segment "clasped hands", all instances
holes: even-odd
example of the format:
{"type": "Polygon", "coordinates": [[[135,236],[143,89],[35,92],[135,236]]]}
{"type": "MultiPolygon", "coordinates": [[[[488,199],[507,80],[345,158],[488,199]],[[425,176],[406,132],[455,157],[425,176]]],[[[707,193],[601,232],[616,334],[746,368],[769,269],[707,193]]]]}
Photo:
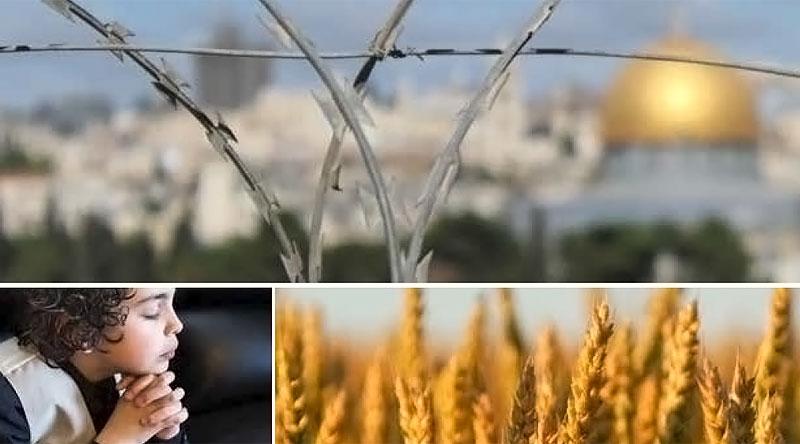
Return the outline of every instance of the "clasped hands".
{"type": "Polygon", "coordinates": [[[182,388],[171,389],[170,385],[175,379],[174,373],[168,371],[162,374],[138,376],[125,375],[116,386],[117,390],[124,391],[105,427],[100,432],[94,440],[99,444],[143,444],[154,436],[160,439],[170,439],[180,433],[180,424],[188,419],[188,412],[181,402],[185,394],[182,388]]]}

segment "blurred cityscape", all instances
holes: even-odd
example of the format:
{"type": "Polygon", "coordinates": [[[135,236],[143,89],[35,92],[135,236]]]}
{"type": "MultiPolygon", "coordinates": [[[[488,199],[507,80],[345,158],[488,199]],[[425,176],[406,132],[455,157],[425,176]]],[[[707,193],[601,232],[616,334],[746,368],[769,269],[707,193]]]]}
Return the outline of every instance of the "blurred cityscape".
{"type": "MultiPolygon", "coordinates": [[[[431,230],[427,245],[435,250],[430,279],[453,281],[738,281],[755,280],[800,281],[800,133],[800,103],[764,113],[758,106],[765,90],[800,98],[796,82],[698,65],[637,61],[620,63],[607,86],[597,89],[566,80],[543,94],[526,94],[521,70],[515,69],[490,112],[479,120],[462,146],[463,167],[445,207],[445,214],[431,230]]],[[[161,280],[283,280],[276,245],[233,169],[210,146],[189,113],[173,109],[154,94],[129,108],[116,107],[103,96],[70,96],[40,104],[25,112],[0,110],[0,277],[6,280],[161,280]],[[65,250],[53,242],[56,237],[85,240],[85,246],[65,250]],[[104,257],[87,245],[104,235],[109,249],[104,257]],[[114,272],[108,263],[123,256],[134,264],[114,272]],[[79,249],[87,259],[77,261],[79,249]]],[[[241,155],[275,191],[290,218],[293,235],[304,238],[324,150],[330,134],[329,125],[306,88],[272,87],[270,62],[254,59],[200,57],[193,59],[193,95],[210,110],[219,109],[238,136],[241,155]]],[[[477,86],[454,75],[448,84],[430,92],[409,79],[368,94],[366,106],[377,125],[367,130],[382,166],[402,228],[408,233],[428,171],[453,130],[456,111],[470,100],[477,86]]],[[[323,230],[327,248],[325,279],[351,281],[386,279],[387,275],[377,208],[371,203],[369,182],[352,138],[343,147],[341,190],[330,197],[323,230]]],[[[706,42],[676,27],[641,49],[662,54],[716,59],[725,57],[706,42]]],[[[206,46],[224,48],[258,48],[233,22],[220,22],[206,46]]]]}

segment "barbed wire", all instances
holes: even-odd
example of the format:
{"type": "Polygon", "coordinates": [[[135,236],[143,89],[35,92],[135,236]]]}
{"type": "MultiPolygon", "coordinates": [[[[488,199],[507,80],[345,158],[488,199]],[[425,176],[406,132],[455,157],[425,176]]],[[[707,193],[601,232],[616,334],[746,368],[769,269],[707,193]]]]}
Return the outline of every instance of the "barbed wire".
{"type": "MultiPolygon", "coordinates": [[[[190,113],[203,128],[208,142],[225,160],[230,161],[244,183],[247,192],[267,223],[271,226],[281,249],[281,259],[291,281],[305,280],[294,272],[296,262],[301,261],[296,244],[291,240],[280,216],[282,209],[275,194],[264,180],[255,175],[236,149],[239,140],[218,112],[215,120],[188,95],[186,89],[189,85],[165,59],[161,58],[161,67],[140,51],[130,50],[111,50],[111,54],[123,64],[126,56],[151,78],[150,84],[176,109],[180,106],[190,113]]],[[[107,42],[111,45],[127,46],[126,38],[136,35],[132,31],[117,21],[103,22],[89,10],[81,6],[74,0],[42,0],[50,7],[73,23],[84,23],[103,38],[98,42],[107,42]]],[[[25,45],[15,47],[24,52],[25,45]]],[[[46,45],[52,48],[60,45],[52,45],[46,45]]]]}
{"type": "MultiPolygon", "coordinates": [[[[318,185],[324,191],[315,196],[315,211],[323,211],[326,187],[337,187],[338,138],[343,137],[345,123],[355,137],[373,186],[383,224],[392,281],[425,281],[432,251],[420,260],[423,238],[434,213],[447,198],[460,166],[460,146],[475,119],[490,109],[510,73],[507,68],[519,56],[540,56],[544,55],[633,59],[706,65],[800,79],[800,71],[766,64],[713,60],[661,54],[605,51],[568,48],[533,48],[527,46],[541,26],[549,19],[560,0],[545,0],[508,47],[467,49],[451,48],[398,48],[394,43],[402,29],[399,24],[413,0],[397,0],[394,11],[366,51],[354,51],[319,53],[314,46],[279,8],[274,0],[259,0],[273,20],[258,18],[280,45],[281,51],[265,50],[173,47],[128,44],[126,38],[136,35],[117,21],[102,22],[74,0],[42,0],[53,10],[74,23],[83,22],[103,36],[97,45],[71,45],[63,42],[43,45],[0,45],[0,54],[31,54],[41,52],[77,52],[108,51],[122,63],[126,55],[153,78],[152,85],[176,107],[180,105],[193,115],[203,127],[211,145],[232,162],[243,179],[250,195],[259,210],[272,227],[281,248],[281,259],[290,282],[305,281],[302,258],[296,243],[290,239],[279,217],[280,208],[277,199],[263,180],[257,180],[235,150],[236,136],[218,114],[216,122],[190,98],[184,89],[190,87],[162,57],[162,68],[148,59],[143,53],[168,53],[189,55],[297,60],[310,62],[331,96],[314,95],[334,130],[318,185]],[[363,86],[378,61],[416,58],[424,62],[426,58],[443,56],[498,56],[476,94],[459,114],[455,129],[443,150],[438,154],[416,206],[419,212],[413,223],[413,230],[405,254],[400,247],[390,201],[380,168],[362,128],[361,119],[370,120],[361,103],[363,86]],[[368,59],[357,75],[352,87],[335,79],[326,61],[332,59],[368,59]]],[[[312,248],[308,260],[310,281],[318,281],[322,275],[321,250],[321,218],[311,226],[310,241],[312,248]]]]}
{"type": "MultiPolygon", "coordinates": [[[[0,54],[11,54],[49,52],[96,52],[129,50],[147,53],[164,53],[205,56],[254,58],[284,60],[306,60],[306,56],[300,52],[264,50],[228,49],[201,47],[180,47],[125,45],[70,45],[57,43],[44,45],[0,45],[0,54]]],[[[733,69],[792,78],[800,78],[800,69],[792,69],[764,63],[738,62],[668,55],[645,52],[621,52],[592,49],[582,49],[551,47],[532,47],[519,51],[518,56],[565,56],[646,60],[660,62],[687,63],[733,69]]],[[[407,49],[393,48],[385,53],[380,59],[399,59],[414,57],[423,60],[428,57],[453,56],[479,56],[500,55],[503,51],[498,48],[483,48],[467,49],[449,48],[407,49]]],[[[345,51],[320,53],[321,58],[331,60],[346,60],[367,59],[377,57],[373,52],[363,51],[345,51]]]]}

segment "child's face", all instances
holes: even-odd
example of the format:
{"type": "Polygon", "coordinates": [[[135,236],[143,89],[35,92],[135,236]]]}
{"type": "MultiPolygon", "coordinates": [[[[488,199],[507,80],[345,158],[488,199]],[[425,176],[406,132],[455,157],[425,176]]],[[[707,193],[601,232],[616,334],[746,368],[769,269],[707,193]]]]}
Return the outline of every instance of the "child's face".
{"type": "Polygon", "coordinates": [[[124,326],[109,328],[105,332],[107,337],[114,339],[122,337],[120,342],[103,341],[99,348],[107,353],[96,352],[95,356],[106,361],[105,364],[116,372],[130,374],[157,374],[166,371],[178,345],[177,334],[184,328],[173,308],[174,289],[137,289],[133,297],[123,302],[129,311],[124,326]]]}

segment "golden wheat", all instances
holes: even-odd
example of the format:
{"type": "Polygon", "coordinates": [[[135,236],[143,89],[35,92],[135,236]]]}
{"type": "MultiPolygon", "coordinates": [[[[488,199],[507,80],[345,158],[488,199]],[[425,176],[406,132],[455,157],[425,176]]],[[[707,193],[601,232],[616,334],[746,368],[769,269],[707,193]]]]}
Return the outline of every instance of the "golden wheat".
{"type": "Polygon", "coordinates": [[[498,438],[494,419],[494,415],[490,398],[487,393],[481,393],[476,399],[473,405],[473,430],[475,438],[475,444],[494,444],[498,442],[498,438]]]}
{"type": "Polygon", "coordinates": [[[402,377],[425,379],[426,366],[424,340],[424,333],[422,323],[422,318],[424,310],[422,299],[421,289],[416,288],[411,288],[406,290],[404,305],[404,310],[401,327],[400,342],[400,369],[402,377]]]}
{"type": "Polygon", "coordinates": [[[470,373],[471,369],[469,369],[465,355],[457,354],[452,357],[444,373],[444,382],[445,386],[441,422],[441,437],[440,441],[444,444],[466,444],[474,441],[472,420],[473,400],[474,396],[470,373]]]}
{"type": "Polygon", "coordinates": [[[326,405],[319,430],[314,444],[338,444],[342,442],[342,429],[345,416],[345,412],[346,392],[343,390],[339,390],[333,401],[326,405]]]}
{"type": "Polygon", "coordinates": [[[753,400],[756,416],[756,423],[767,424],[777,420],[777,426],[780,430],[785,400],[783,396],[787,387],[791,364],[791,295],[787,289],[776,289],[773,295],[766,333],[760,345],[756,363],[755,380],[755,392],[753,400]],[[766,402],[766,398],[773,398],[776,393],[782,399],[776,399],[766,402]],[[774,407],[778,409],[777,413],[771,412],[768,408],[774,407]]]}
{"type": "Polygon", "coordinates": [[[676,313],[681,290],[673,289],[660,289],[650,301],[647,324],[635,351],[634,365],[638,377],[642,378],[651,373],[659,373],[661,369],[661,362],[664,339],[663,331],[665,323],[676,313]]]}
{"type": "Polygon", "coordinates": [[[658,290],[654,297],[640,336],[636,325],[625,323],[614,329],[608,304],[593,292],[593,307],[582,343],[564,345],[552,323],[534,332],[536,346],[528,353],[510,289],[499,291],[499,324],[488,323],[486,306],[482,300],[475,307],[460,340],[453,346],[423,331],[424,299],[420,289],[407,290],[399,327],[373,338],[375,348],[367,348],[343,337],[325,334],[321,312],[299,307],[281,299],[276,309],[276,386],[275,441],[282,444],[383,443],[392,444],[473,443],[555,444],[568,443],[673,444],[694,443],[723,444],[769,444],[794,442],[792,429],[797,423],[795,399],[800,391],[789,376],[794,375],[790,295],[788,291],[775,290],[763,338],[739,344],[729,339],[719,344],[703,344],[703,349],[714,351],[698,355],[700,319],[695,301],[678,310],[679,290],[658,290]],[[347,399],[355,400],[350,410],[347,399]]]}
{"type": "Polygon", "coordinates": [[[498,412],[504,417],[510,412],[516,383],[520,376],[526,350],[519,325],[516,316],[511,291],[507,289],[500,289],[499,294],[501,325],[501,342],[499,348],[499,358],[498,381],[500,397],[500,401],[497,406],[498,412]]]}
{"type": "Polygon", "coordinates": [[[726,433],[730,438],[732,443],[750,443],[754,442],[754,426],[755,416],[753,404],[754,390],[754,379],[748,376],[740,357],[740,354],[737,352],[730,392],[729,397],[728,421],[726,433]]]}
{"type": "Polygon", "coordinates": [[[780,428],[782,404],[782,400],[779,393],[768,393],[766,397],[757,405],[757,416],[755,426],[755,439],[757,444],[780,444],[784,442],[783,438],[780,432],[780,428]]]}
{"type": "Polygon", "coordinates": [[[612,416],[610,433],[614,443],[622,444],[631,444],[633,440],[633,415],[634,411],[633,394],[633,374],[632,364],[633,342],[632,328],[630,324],[625,324],[613,335],[607,359],[607,381],[603,394],[603,398],[610,410],[612,416]]]}
{"type": "Polygon", "coordinates": [[[664,362],[664,376],[662,394],[659,405],[659,417],[658,428],[659,438],[662,443],[681,443],[690,441],[688,426],[694,396],[696,368],[698,349],[698,337],[699,323],[696,300],[686,306],[679,312],[666,345],[666,356],[664,362]]]}
{"type": "Polygon", "coordinates": [[[564,443],[583,443],[602,442],[607,432],[608,424],[599,424],[595,417],[601,408],[602,402],[600,392],[605,383],[605,373],[603,367],[605,360],[609,340],[613,331],[613,325],[610,320],[609,306],[605,300],[596,304],[591,314],[590,324],[584,338],[584,343],[579,353],[576,368],[573,374],[565,421],[562,426],[561,435],[564,443]]]}
{"type": "Polygon", "coordinates": [[[278,425],[281,435],[287,444],[299,444],[303,442],[309,419],[307,413],[303,383],[302,344],[297,335],[289,333],[284,335],[278,343],[276,360],[277,368],[277,395],[276,406],[279,411],[281,421],[278,425]]]}
{"type": "Polygon", "coordinates": [[[649,374],[639,383],[636,398],[636,406],[649,406],[645,408],[637,408],[634,417],[634,442],[638,444],[652,444],[657,439],[658,431],[658,407],[661,390],[661,381],[659,375],[655,374],[649,374]]]}
{"type": "Polygon", "coordinates": [[[431,390],[429,383],[413,376],[405,380],[400,377],[396,377],[395,387],[399,408],[399,423],[405,444],[432,444],[434,435],[431,390]]]}
{"type": "Polygon", "coordinates": [[[556,329],[550,324],[537,338],[534,359],[534,370],[536,377],[536,416],[538,421],[536,435],[534,440],[535,444],[549,444],[555,442],[558,432],[559,414],[565,402],[568,387],[561,345],[558,338],[556,329]]]}
{"type": "Polygon", "coordinates": [[[713,366],[705,355],[703,356],[699,374],[697,380],[701,396],[701,403],[703,414],[703,422],[706,439],[708,444],[719,444],[728,443],[729,437],[725,435],[728,429],[729,410],[727,397],[721,381],[717,367],[713,366]]]}
{"type": "MultiPolygon", "coordinates": [[[[664,346],[668,321],[675,315],[680,297],[680,289],[658,289],[649,303],[647,322],[639,342],[635,345],[633,362],[634,370],[635,397],[637,405],[658,405],[661,393],[662,365],[664,355],[664,346]]],[[[636,444],[652,444],[658,436],[658,408],[645,408],[635,409],[633,426],[636,444]]]]}
{"type": "Polygon", "coordinates": [[[521,373],[513,398],[513,402],[511,409],[504,439],[507,444],[527,444],[535,434],[537,430],[536,404],[536,382],[534,362],[532,354],[526,360],[521,373]]]}
{"type": "Polygon", "coordinates": [[[305,391],[305,399],[309,422],[308,429],[313,433],[317,428],[321,419],[318,412],[322,411],[322,364],[325,359],[323,355],[321,314],[318,308],[311,308],[304,311],[303,315],[301,336],[302,340],[303,368],[303,383],[305,391]]]}
{"type": "Polygon", "coordinates": [[[385,395],[385,388],[386,384],[383,371],[383,364],[384,358],[382,350],[375,353],[375,354],[365,376],[362,403],[362,417],[363,419],[361,441],[367,443],[386,442],[388,436],[387,421],[388,423],[387,413],[388,407],[385,395]]]}

